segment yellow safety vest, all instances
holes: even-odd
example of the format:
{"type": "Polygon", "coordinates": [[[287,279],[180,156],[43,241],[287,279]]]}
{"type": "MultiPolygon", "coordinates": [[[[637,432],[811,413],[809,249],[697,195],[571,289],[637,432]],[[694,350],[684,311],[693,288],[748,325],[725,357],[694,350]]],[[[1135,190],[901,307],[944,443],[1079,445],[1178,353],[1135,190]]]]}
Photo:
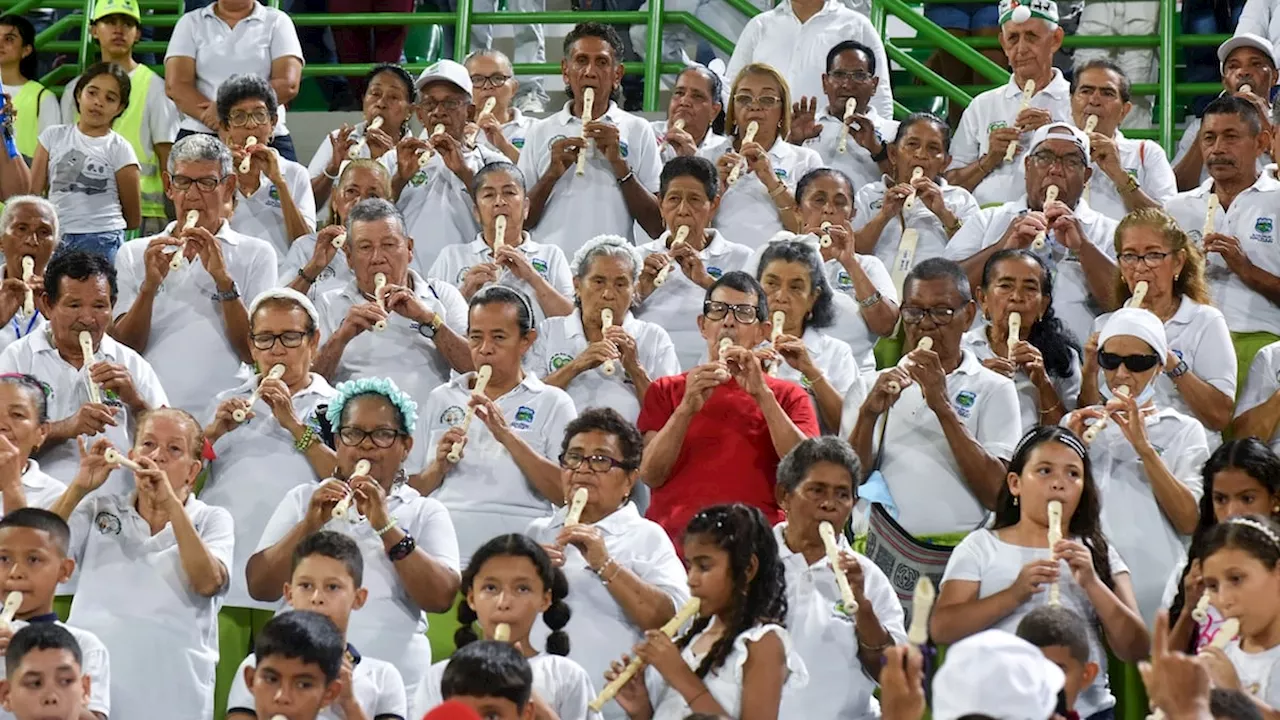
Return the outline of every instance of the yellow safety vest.
{"type": "Polygon", "coordinates": [[[39,123],[39,106],[42,93],[48,91],[41,84],[35,81],[27,81],[12,100],[17,113],[17,118],[14,124],[15,140],[19,151],[23,156],[30,158],[34,157],[38,145],[39,123]]]}
{"type": "MultiPolygon", "coordinates": [[[[113,123],[113,129],[127,140],[134,150],[139,162],[141,198],[141,213],[143,217],[165,218],[165,198],[162,177],[153,145],[145,145],[141,142],[146,103],[151,82],[159,76],[143,64],[130,74],[131,90],[128,109],[113,123]]],[[[78,112],[73,122],[79,122],[78,112]]]]}

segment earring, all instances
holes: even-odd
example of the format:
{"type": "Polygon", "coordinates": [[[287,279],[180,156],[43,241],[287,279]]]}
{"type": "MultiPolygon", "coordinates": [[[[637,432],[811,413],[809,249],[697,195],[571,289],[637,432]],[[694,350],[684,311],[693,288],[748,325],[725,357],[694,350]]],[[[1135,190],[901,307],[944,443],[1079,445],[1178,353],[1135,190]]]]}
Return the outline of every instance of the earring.
{"type": "Polygon", "coordinates": [[[1013,500],[1013,505],[1016,507],[1020,506],[1019,505],[1019,497],[1014,495],[1013,500]]]}

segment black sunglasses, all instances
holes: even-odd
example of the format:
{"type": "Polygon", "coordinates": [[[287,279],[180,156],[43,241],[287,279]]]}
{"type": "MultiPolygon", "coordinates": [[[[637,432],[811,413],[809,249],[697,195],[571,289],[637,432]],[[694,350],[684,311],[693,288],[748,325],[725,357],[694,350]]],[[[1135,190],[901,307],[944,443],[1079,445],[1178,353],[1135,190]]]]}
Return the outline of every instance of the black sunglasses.
{"type": "Polygon", "coordinates": [[[1156,354],[1128,355],[1120,355],[1098,350],[1098,362],[1101,368],[1110,371],[1118,369],[1123,364],[1130,372],[1141,373],[1151,369],[1160,363],[1160,358],[1156,354]]]}

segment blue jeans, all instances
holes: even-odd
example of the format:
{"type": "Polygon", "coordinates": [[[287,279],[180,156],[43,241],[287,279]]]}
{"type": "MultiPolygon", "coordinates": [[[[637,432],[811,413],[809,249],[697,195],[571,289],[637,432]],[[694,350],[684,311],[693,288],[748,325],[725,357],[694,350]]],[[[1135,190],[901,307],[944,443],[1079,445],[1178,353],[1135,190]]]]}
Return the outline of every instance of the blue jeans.
{"type": "Polygon", "coordinates": [[[999,27],[999,15],[998,6],[974,3],[948,4],[929,3],[925,5],[924,15],[942,28],[973,31],[989,28],[999,27]]]}
{"type": "Polygon", "coordinates": [[[118,230],[90,233],[64,233],[60,243],[54,255],[71,250],[78,250],[105,257],[113,266],[117,252],[123,242],[126,230],[118,230]]]}
{"type": "MultiPolygon", "coordinates": [[[[1243,0],[1186,0],[1181,16],[1182,34],[1213,34],[1234,32],[1244,5],[1243,0]]],[[[1183,48],[1186,68],[1184,74],[1185,82],[1220,82],[1222,78],[1216,47],[1195,46],[1183,48]]],[[[1196,97],[1189,102],[1189,111],[1199,116],[1216,95],[1196,97]]]]}

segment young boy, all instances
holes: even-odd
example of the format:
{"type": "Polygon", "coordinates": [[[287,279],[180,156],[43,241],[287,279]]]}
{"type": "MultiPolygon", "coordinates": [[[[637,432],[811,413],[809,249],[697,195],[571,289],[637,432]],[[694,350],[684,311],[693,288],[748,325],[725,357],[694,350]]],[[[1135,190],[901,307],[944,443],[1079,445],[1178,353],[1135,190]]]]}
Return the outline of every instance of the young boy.
{"type": "Polygon", "coordinates": [[[1042,606],[1032,611],[1022,619],[1017,628],[1017,636],[1039,648],[1045,657],[1060,668],[1065,675],[1066,710],[1074,711],[1078,695],[1093,682],[1099,671],[1098,663],[1091,662],[1087,628],[1082,618],[1071,610],[1058,606],[1042,606]]]}
{"type": "Polygon", "coordinates": [[[274,720],[278,714],[292,720],[317,720],[323,710],[331,705],[344,690],[340,676],[345,648],[341,632],[328,617],[312,611],[296,610],[278,615],[266,623],[255,640],[254,650],[255,666],[244,668],[244,681],[253,696],[254,714],[259,718],[274,720]]]}
{"type": "Polygon", "coordinates": [[[13,635],[6,652],[6,676],[0,683],[0,703],[19,720],[80,720],[90,699],[91,679],[82,673],[82,654],[76,639],[66,628],[50,623],[29,625],[13,635]]]}
{"type": "MultiPolygon", "coordinates": [[[[74,571],[75,561],[68,557],[70,530],[65,521],[52,512],[35,508],[21,508],[0,518],[0,596],[7,597],[9,592],[18,591],[24,595],[15,620],[9,627],[0,628],[0,651],[12,644],[14,633],[29,625],[55,625],[63,627],[73,635],[81,651],[81,669],[90,678],[89,697],[78,717],[107,719],[110,710],[109,687],[110,674],[107,649],[94,633],[60,623],[53,611],[54,593],[59,583],[67,580],[74,571]]],[[[0,720],[11,720],[16,716],[6,709],[0,712],[0,720]]]]}
{"type": "Polygon", "coordinates": [[[171,718],[209,718],[213,717],[214,677],[218,654],[216,617],[227,588],[233,550],[233,521],[226,509],[209,506],[193,496],[193,486],[202,467],[203,432],[199,424],[188,412],[172,407],[144,412],[137,421],[135,446],[127,455],[142,468],[133,473],[135,492],[96,493],[114,469],[104,458],[109,442],[99,439],[88,452],[82,449],[80,470],[64,495],[51,508],[71,524],[72,555],[82,566],[69,620],[73,625],[89,629],[101,638],[113,657],[112,707],[119,720],[153,717],[158,706],[171,718]]]}
{"type": "MultiPolygon", "coordinates": [[[[331,620],[345,639],[351,612],[362,608],[368,597],[368,592],[363,586],[363,558],[359,546],[348,536],[332,531],[320,531],[302,540],[293,553],[291,580],[285,585],[284,597],[292,609],[318,612],[331,620]]],[[[321,710],[318,717],[324,720],[405,720],[407,713],[407,699],[402,679],[397,669],[388,662],[360,655],[354,647],[347,643],[341,671],[343,690],[334,702],[321,710]]],[[[254,698],[246,684],[256,659],[252,654],[241,664],[230,692],[226,720],[270,719],[256,714],[252,708],[254,698]]]]}
{"type": "MultiPolygon", "coordinates": [[[[142,238],[161,232],[167,224],[164,190],[161,172],[167,165],[168,154],[176,138],[180,119],[176,107],[165,93],[164,80],[146,66],[137,62],[132,55],[133,47],[141,38],[140,15],[137,0],[96,0],[89,33],[98,43],[101,61],[118,65],[128,74],[131,88],[127,110],[113,123],[113,129],[129,142],[139,160],[143,223],[139,231],[142,238]]],[[[76,77],[68,83],[62,97],[61,116],[68,123],[74,123],[78,118],[75,102],[76,77]]]]}
{"type": "Polygon", "coordinates": [[[452,656],[441,678],[441,692],[444,700],[460,702],[472,708],[483,718],[495,718],[499,720],[532,720],[535,715],[532,684],[532,672],[528,661],[509,643],[490,641],[478,641],[466,645],[452,656]]]}

